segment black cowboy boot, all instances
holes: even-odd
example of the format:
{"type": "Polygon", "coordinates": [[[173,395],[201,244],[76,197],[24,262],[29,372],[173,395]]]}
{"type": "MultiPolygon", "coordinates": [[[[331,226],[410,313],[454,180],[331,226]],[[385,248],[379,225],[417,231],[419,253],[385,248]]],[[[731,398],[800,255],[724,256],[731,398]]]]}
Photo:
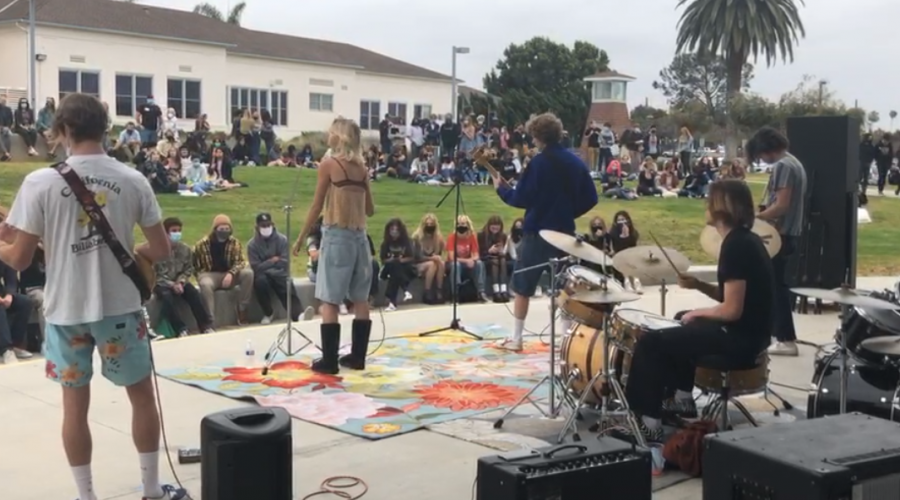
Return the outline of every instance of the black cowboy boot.
{"type": "Polygon", "coordinates": [[[340,337],[341,327],[339,323],[329,323],[320,325],[322,358],[315,360],[312,364],[311,369],[316,372],[326,374],[335,374],[339,373],[338,355],[340,344],[340,337]]]}
{"type": "Polygon", "coordinates": [[[340,365],[344,367],[356,370],[365,370],[365,363],[372,325],[372,320],[361,320],[355,319],[352,324],[352,338],[351,353],[340,358],[340,365]]]}

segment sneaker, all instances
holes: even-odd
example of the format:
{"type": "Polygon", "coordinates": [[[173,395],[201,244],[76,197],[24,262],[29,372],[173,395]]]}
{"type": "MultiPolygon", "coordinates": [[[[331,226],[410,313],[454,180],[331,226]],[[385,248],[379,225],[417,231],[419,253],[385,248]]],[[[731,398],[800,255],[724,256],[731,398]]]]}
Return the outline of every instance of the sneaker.
{"type": "Polygon", "coordinates": [[[625,279],[624,280],[623,287],[626,292],[630,292],[635,290],[634,289],[631,284],[629,280],[627,278],[625,279]]]}
{"type": "MultiPolygon", "coordinates": [[[[639,431],[648,443],[658,443],[662,441],[664,427],[660,426],[652,429],[644,422],[642,418],[638,417],[636,419],[639,431]]],[[[625,441],[633,441],[634,433],[631,427],[627,422],[624,421],[609,433],[610,435],[625,441]]]]}
{"type": "Polygon", "coordinates": [[[212,327],[208,327],[204,329],[203,329],[201,333],[204,334],[212,334],[216,333],[215,329],[212,327]]]}
{"type": "Polygon", "coordinates": [[[517,339],[510,337],[508,337],[493,345],[498,348],[515,352],[520,352],[523,348],[523,342],[521,339],[517,339]]]}
{"type": "Polygon", "coordinates": [[[396,311],[397,309],[396,305],[394,303],[390,302],[388,302],[388,305],[383,309],[388,312],[396,311]]]}
{"type": "Polygon", "coordinates": [[[312,306],[308,306],[305,310],[303,316],[303,320],[305,321],[309,321],[313,319],[315,315],[315,310],[312,306]]]}
{"type": "Polygon", "coordinates": [[[405,302],[412,300],[413,296],[409,291],[404,291],[404,295],[402,301],[405,302]]]}
{"type": "Polygon", "coordinates": [[[267,325],[272,323],[273,318],[271,315],[267,315],[262,318],[260,322],[263,325],[267,325]]]}
{"type": "Polygon", "coordinates": [[[767,350],[769,355],[795,357],[799,355],[799,351],[797,346],[795,342],[777,342],[767,350]]]}
{"type": "Polygon", "coordinates": [[[543,296],[543,293],[541,289],[539,287],[538,290],[537,288],[533,297],[535,298],[539,298],[543,296]]]}
{"type": "Polygon", "coordinates": [[[162,485],[163,492],[163,496],[159,497],[143,497],[143,500],[183,500],[188,498],[187,492],[184,488],[176,487],[172,485],[162,485]]]}
{"type": "Polygon", "coordinates": [[[189,332],[186,328],[182,330],[177,334],[178,339],[179,338],[185,338],[189,336],[189,332]]]}
{"type": "Polygon", "coordinates": [[[642,294],[644,293],[641,282],[638,278],[634,278],[633,288],[635,292],[635,293],[643,295],[642,294]]]}
{"type": "Polygon", "coordinates": [[[696,405],[693,399],[681,398],[669,398],[663,402],[663,412],[671,416],[675,416],[687,419],[692,419],[697,418],[698,414],[696,405]]]}
{"type": "Polygon", "coordinates": [[[17,364],[18,360],[13,350],[10,349],[5,351],[2,355],[2,363],[6,365],[17,364]]]}
{"type": "Polygon", "coordinates": [[[20,360],[31,359],[34,355],[30,352],[24,349],[16,348],[12,348],[16,358],[20,360]]]}
{"type": "Polygon", "coordinates": [[[339,311],[340,315],[346,315],[348,314],[348,310],[346,305],[344,304],[340,304],[339,307],[339,311]]]}

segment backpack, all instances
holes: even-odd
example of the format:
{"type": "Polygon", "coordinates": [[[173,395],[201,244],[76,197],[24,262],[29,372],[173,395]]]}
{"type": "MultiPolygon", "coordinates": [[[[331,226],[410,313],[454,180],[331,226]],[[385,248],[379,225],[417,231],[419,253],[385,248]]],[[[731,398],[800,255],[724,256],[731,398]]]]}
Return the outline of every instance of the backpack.
{"type": "Polygon", "coordinates": [[[717,431],[716,422],[701,421],[691,423],[671,436],[664,446],[663,455],[666,461],[676,466],[683,472],[693,477],[700,477],[702,470],[703,439],[706,435],[717,431]]]}

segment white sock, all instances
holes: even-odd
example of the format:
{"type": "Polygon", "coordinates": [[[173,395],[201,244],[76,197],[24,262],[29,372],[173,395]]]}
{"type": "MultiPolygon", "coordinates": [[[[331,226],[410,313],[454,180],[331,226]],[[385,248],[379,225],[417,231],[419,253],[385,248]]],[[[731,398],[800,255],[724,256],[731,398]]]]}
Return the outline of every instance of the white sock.
{"type": "Polygon", "coordinates": [[[643,415],[642,420],[647,427],[652,430],[657,429],[661,427],[661,420],[659,419],[651,418],[643,415]]]}
{"type": "Polygon", "coordinates": [[[83,466],[71,467],[78,491],[79,496],[79,500],[98,500],[93,488],[91,465],[85,465],[83,466]]]}
{"type": "Polygon", "coordinates": [[[521,341],[523,336],[524,326],[524,320],[520,319],[515,319],[514,327],[514,331],[512,337],[513,340],[517,341],[521,341]]]}
{"type": "Polygon", "coordinates": [[[495,283],[495,284],[492,285],[493,292],[495,293],[499,293],[500,289],[500,285],[495,283]]]}
{"type": "Polygon", "coordinates": [[[163,498],[164,492],[160,484],[159,475],[159,451],[150,453],[139,453],[139,459],[144,496],[148,498],[163,498]]]}
{"type": "Polygon", "coordinates": [[[500,290],[502,293],[506,293],[507,291],[507,285],[505,284],[500,284],[500,290]]]}
{"type": "Polygon", "coordinates": [[[690,392],[685,391],[681,390],[677,390],[675,396],[676,400],[692,400],[694,395],[690,392]]]}

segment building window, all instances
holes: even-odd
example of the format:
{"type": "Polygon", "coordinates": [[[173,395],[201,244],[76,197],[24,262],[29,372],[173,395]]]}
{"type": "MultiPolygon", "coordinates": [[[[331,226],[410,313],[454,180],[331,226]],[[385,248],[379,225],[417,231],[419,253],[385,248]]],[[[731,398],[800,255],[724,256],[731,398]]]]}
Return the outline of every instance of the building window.
{"type": "Polygon", "coordinates": [[[381,113],[380,108],[380,102],[376,101],[364,101],[360,101],[360,119],[359,123],[361,128],[365,130],[378,130],[379,126],[381,113]]]}
{"type": "Polygon", "coordinates": [[[432,114],[432,106],[428,104],[418,104],[414,106],[414,119],[430,118],[432,114]]]}
{"type": "Polygon", "coordinates": [[[611,99],[617,101],[626,101],[626,86],[625,82],[612,82],[611,89],[611,99]]]}
{"type": "Polygon", "coordinates": [[[94,96],[99,99],[100,97],[100,77],[99,72],[84,71],[78,70],[59,70],[59,98],[60,102],[66,95],[73,93],[82,93],[94,96]]]}
{"type": "Polygon", "coordinates": [[[333,94],[310,93],[309,109],[312,111],[316,111],[333,112],[333,94]]]}
{"type": "Polygon", "coordinates": [[[152,77],[122,74],[117,74],[115,78],[116,90],[115,112],[117,116],[134,116],[138,107],[146,103],[149,97],[153,94],[152,86],[152,77]]]}
{"type": "Polygon", "coordinates": [[[277,126],[288,126],[288,92],[279,90],[244,88],[240,87],[229,87],[227,93],[229,99],[228,108],[231,114],[231,119],[239,118],[245,109],[255,111],[268,110],[272,117],[273,124],[277,126]]]}
{"type": "Polygon", "coordinates": [[[406,125],[407,121],[407,105],[404,103],[388,102],[388,113],[396,124],[402,125],[406,125]]]}
{"type": "Polygon", "coordinates": [[[177,117],[181,119],[196,119],[202,114],[201,87],[200,81],[194,80],[169,78],[167,84],[167,102],[168,108],[174,109],[177,117]]]}
{"type": "Polygon", "coordinates": [[[626,83],[619,81],[602,81],[593,83],[593,100],[601,100],[626,101],[626,83]]]}

